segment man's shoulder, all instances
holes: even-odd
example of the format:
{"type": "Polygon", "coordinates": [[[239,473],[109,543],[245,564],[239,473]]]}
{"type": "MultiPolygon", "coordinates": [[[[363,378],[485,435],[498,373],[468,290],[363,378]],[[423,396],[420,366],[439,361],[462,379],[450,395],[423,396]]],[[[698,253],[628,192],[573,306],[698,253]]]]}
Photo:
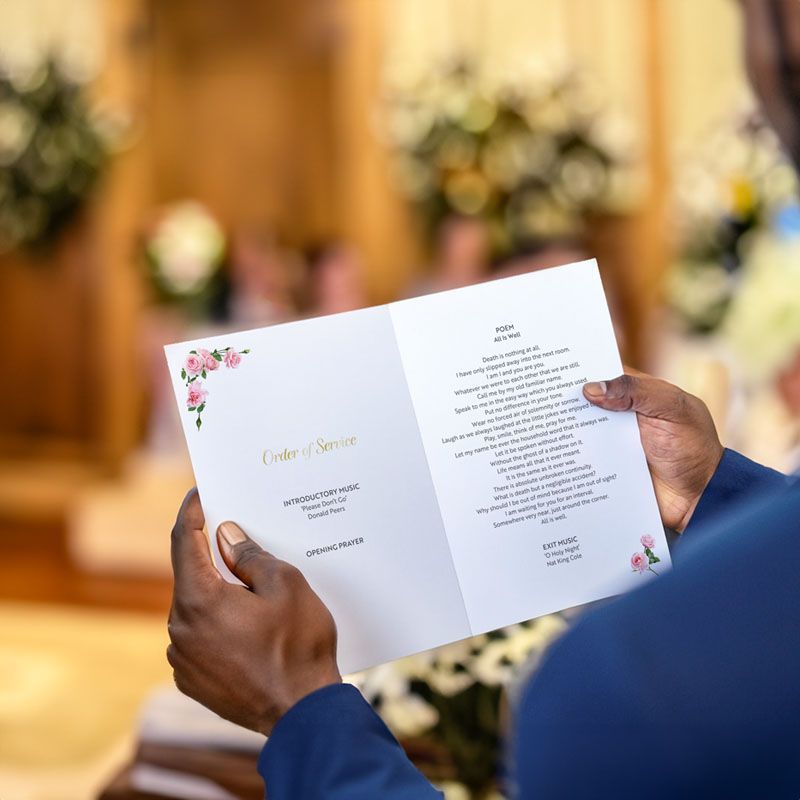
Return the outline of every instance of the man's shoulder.
{"type": "MultiPolygon", "coordinates": [[[[800,582],[792,553],[800,529],[800,488],[786,488],[753,501],[728,520],[720,520],[678,561],[676,570],[589,614],[555,647],[523,696],[518,716],[517,761],[536,753],[530,768],[546,769],[540,760],[558,759],[558,748],[568,747],[605,788],[616,791],[615,774],[625,774],[626,766],[645,745],[671,773],[654,797],[676,796],[687,788],[717,790],[721,784],[742,787],[755,780],[776,788],[783,779],[800,780],[800,635],[800,582]]],[[[548,791],[531,772],[527,777],[538,791],[548,791]]],[[[575,775],[575,797],[581,797],[582,778],[575,775]]]]}
{"type": "Polygon", "coordinates": [[[687,532],[691,534],[696,530],[706,525],[720,514],[767,492],[779,491],[792,483],[793,479],[758,463],[733,450],[726,448],[721,459],[692,516],[687,532]]]}

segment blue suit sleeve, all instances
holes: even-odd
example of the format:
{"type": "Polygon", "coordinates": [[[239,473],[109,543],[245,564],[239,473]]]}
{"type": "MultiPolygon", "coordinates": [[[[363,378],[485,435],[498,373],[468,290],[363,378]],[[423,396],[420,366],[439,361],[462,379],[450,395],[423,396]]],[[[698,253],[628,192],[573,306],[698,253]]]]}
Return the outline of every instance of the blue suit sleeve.
{"type": "Polygon", "coordinates": [[[435,789],[413,765],[386,726],[354,686],[346,684],[337,684],[317,690],[300,701],[279,720],[260,757],[258,768],[265,782],[268,800],[376,800],[442,800],[443,795],[435,789]]]}
{"type": "Polygon", "coordinates": [[[688,797],[739,799],[762,797],[778,800],[797,798],[800,781],[800,617],[800,586],[794,554],[800,531],[800,490],[781,489],[766,493],[701,534],[675,569],[587,615],[554,647],[525,692],[516,715],[512,770],[519,800],[589,800],[595,798],[666,800],[688,797]]]}
{"type": "Polygon", "coordinates": [[[734,508],[758,495],[786,487],[790,480],[787,476],[756,463],[736,452],[726,448],[719,465],[700,500],[685,531],[693,536],[697,528],[704,528],[734,508]]]}

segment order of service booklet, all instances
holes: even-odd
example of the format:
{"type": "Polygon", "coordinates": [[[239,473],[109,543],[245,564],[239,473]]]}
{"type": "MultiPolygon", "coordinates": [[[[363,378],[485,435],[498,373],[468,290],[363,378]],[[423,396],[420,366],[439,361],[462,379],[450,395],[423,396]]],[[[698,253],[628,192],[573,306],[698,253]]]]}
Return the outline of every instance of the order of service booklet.
{"type": "MultiPolygon", "coordinates": [[[[272,554],[297,566],[332,612],[339,631],[339,668],[348,673],[460,639],[632,589],[669,567],[669,556],[634,413],[608,413],[585,402],[582,384],[619,375],[622,367],[596,262],[592,260],[371,308],[166,346],[165,350],[208,528],[232,519],[272,554]]],[[[232,580],[220,557],[210,536],[219,569],[232,580]]]]}

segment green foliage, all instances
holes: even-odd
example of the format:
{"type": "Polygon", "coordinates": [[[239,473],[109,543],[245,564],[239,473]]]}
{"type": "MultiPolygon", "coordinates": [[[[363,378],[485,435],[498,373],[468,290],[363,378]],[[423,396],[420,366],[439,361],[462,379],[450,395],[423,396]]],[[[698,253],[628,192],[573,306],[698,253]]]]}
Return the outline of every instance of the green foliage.
{"type": "Polygon", "coordinates": [[[536,87],[484,89],[471,67],[464,64],[429,77],[423,84],[390,97],[387,119],[388,134],[396,152],[395,173],[400,187],[416,205],[430,233],[436,230],[443,219],[452,214],[480,217],[488,222],[499,255],[534,241],[580,234],[584,217],[591,211],[611,210],[614,178],[621,163],[597,134],[599,118],[588,102],[580,80],[573,74],[561,74],[536,87]]]}
{"type": "Polygon", "coordinates": [[[20,246],[43,248],[51,244],[81,208],[105,165],[108,153],[107,145],[89,110],[82,86],[69,80],[52,61],[47,61],[38,72],[23,84],[6,75],[0,76],[0,252],[20,246]]]}

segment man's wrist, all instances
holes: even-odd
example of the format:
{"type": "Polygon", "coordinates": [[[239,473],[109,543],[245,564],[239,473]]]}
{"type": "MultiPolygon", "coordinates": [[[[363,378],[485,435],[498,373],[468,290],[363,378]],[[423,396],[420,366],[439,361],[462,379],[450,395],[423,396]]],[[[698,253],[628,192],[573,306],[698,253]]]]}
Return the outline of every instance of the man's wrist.
{"type": "Polygon", "coordinates": [[[259,731],[268,737],[283,717],[306,698],[318,691],[333,686],[340,685],[343,681],[336,665],[299,681],[288,688],[282,700],[278,701],[272,708],[265,710],[259,731]]]}
{"type": "Polygon", "coordinates": [[[701,500],[708,487],[712,481],[721,463],[725,453],[725,449],[720,443],[717,448],[711,452],[706,460],[708,465],[702,478],[700,487],[692,499],[680,523],[676,529],[680,534],[688,527],[701,500]]]}
{"type": "Polygon", "coordinates": [[[756,463],[735,451],[724,447],[722,458],[700,497],[689,522],[688,528],[694,529],[716,517],[719,513],[731,509],[751,495],[779,489],[787,485],[788,480],[785,475],[756,463]]]}

